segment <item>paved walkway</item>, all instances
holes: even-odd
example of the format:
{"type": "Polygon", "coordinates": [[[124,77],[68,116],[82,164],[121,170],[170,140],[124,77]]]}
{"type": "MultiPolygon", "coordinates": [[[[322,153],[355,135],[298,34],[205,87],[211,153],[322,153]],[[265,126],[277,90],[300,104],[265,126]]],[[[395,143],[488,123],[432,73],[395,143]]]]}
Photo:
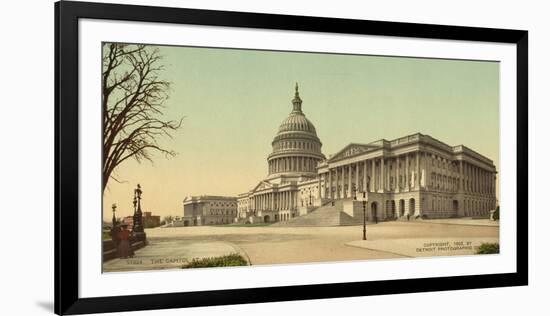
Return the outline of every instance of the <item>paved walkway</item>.
{"type": "Polygon", "coordinates": [[[133,258],[125,259],[116,259],[108,261],[103,265],[104,272],[131,271],[166,269],[178,269],[195,258],[199,258],[223,256],[233,253],[240,253],[247,259],[246,255],[235,245],[222,241],[204,242],[188,241],[180,239],[174,239],[172,240],[151,238],[147,246],[136,251],[133,258]]]}
{"type": "MultiPolygon", "coordinates": [[[[121,259],[110,261],[105,264],[105,271],[123,271],[157,269],[180,268],[186,261],[196,257],[208,257],[219,256],[237,252],[242,254],[253,265],[325,262],[398,258],[427,255],[447,255],[438,250],[438,254],[417,254],[411,252],[429,242],[461,241],[466,242],[499,240],[499,226],[449,224],[416,221],[408,222],[393,221],[367,225],[368,242],[377,242],[366,247],[361,244],[350,244],[361,239],[363,226],[313,227],[281,227],[265,226],[261,227],[211,226],[164,228],[146,229],[150,244],[136,252],[135,262],[121,259]]],[[[449,255],[461,255],[460,251],[454,251],[449,255]]]]}
{"type": "Polygon", "coordinates": [[[499,227],[499,221],[495,221],[488,219],[481,219],[461,218],[453,218],[449,219],[427,219],[416,221],[420,223],[439,224],[460,225],[475,226],[484,226],[499,227]]]}
{"type": "Polygon", "coordinates": [[[498,238],[491,237],[479,238],[467,238],[442,238],[434,239],[418,238],[398,239],[366,241],[360,240],[347,243],[345,245],[384,252],[409,257],[422,257],[445,256],[468,255],[474,255],[478,247],[483,243],[494,243],[498,242],[498,238]]]}

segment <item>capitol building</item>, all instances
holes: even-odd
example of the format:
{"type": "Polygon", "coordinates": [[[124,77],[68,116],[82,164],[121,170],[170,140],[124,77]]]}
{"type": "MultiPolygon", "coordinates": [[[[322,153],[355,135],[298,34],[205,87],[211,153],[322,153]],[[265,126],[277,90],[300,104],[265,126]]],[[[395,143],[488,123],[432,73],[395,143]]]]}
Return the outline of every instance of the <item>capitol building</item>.
{"type": "Polygon", "coordinates": [[[267,167],[268,175],[247,192],[237,195],[237,222],[246,223],[319,223],[329,225],[339,225],[359,223],[363,221],[363,206],[365,202],[367,221],[400,220],[413,220],[421,218],[487,217],[496,206],[496,169],[492,160],[462,145],[450,146],[428,135],[418,133],[391,140],[383,139],[368,143],[351,143],[329,157],[322,153],[322,143],[317,134],[314,124],[307,118],[302,109],[302,101],[296,84],[291,113],[282,122],[272,142],[272,151],[267,157],[267,167]]]}

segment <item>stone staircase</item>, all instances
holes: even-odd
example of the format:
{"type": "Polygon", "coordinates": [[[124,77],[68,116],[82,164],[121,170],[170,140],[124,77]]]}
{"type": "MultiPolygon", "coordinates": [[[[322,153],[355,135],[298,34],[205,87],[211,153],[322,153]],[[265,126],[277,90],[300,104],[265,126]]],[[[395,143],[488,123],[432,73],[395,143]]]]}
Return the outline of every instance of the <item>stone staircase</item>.
{"type": "Polygon", "coordinates": [[[362,220],[354,218],[346,213],[342,212],[338,206],[332,206],[330,203],[320,207],[306,215],[292,218],[290,220],[283,222],[278,222],[270,226],[273,227],[294,227],[307,226],[311,227],[320,226],[339,226],[360,225],[362,224],[362,220]]]}

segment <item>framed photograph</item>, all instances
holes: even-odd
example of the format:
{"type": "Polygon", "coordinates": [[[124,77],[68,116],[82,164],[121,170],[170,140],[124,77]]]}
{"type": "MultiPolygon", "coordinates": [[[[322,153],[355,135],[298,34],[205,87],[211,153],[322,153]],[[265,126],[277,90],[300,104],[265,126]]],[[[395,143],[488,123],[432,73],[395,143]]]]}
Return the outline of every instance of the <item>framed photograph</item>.
{"type": "Polygon", "coordinates": [[[55,4],[56,40],[56,245],[55,310],[59,315],[420,292],[527,285],[527,112],[527,31],[314,17],[63,1],[55,4]]]}

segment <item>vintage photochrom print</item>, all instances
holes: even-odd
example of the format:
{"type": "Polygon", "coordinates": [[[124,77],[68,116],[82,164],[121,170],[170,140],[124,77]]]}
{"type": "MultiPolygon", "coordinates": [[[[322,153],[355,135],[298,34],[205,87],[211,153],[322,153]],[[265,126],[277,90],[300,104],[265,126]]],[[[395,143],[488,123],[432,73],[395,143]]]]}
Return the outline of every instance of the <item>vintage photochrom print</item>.
{"type": "Polygon", "coordinates": [[[169,46],[104,42],[102,46],[102,166],[103,192],[102,269],[104,273],[154,270],[373,260],[414,260],[419,257],[498,255],[499,251],[499,61],[424,58],[183,46],[169,46]]]}

